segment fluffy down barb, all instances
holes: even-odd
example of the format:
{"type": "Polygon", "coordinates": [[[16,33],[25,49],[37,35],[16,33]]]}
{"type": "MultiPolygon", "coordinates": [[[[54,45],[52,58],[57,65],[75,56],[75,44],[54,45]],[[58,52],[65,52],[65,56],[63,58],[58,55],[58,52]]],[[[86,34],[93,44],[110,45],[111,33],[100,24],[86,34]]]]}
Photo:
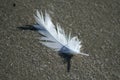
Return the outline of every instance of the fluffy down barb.
{"type": "Polygon", "coordinates": [[[72,54],[80,54],[88,56],[88,54],[81,53],[80,50],[81,46],[81,42],[79,41],[78,37],[71,37],[71,33],[68,35],[66,35],[64,31],[59,24],[55,25],[53,23],[51,19],[51,18],[48,13],[44,13],[46,14],[44,16],[42,12],[40,14],[37,10],[36,13],[36,15],[34,16],[37,23],[38,24],[33,26],[38,30],[39,33],[43,35],[44,36],[40,38],[40,42],[44,45],[55,50],[56,51],[63,53],[72,54]]]}

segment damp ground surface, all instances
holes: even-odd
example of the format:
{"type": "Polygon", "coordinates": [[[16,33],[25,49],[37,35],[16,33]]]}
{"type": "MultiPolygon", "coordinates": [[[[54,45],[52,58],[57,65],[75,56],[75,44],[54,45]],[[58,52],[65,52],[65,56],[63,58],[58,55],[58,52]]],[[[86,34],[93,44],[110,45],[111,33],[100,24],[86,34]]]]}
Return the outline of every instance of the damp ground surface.
{"type": "Polygon", "coordinates": [[[1,0],[0,3],[0,80],[120,80],[120,0],[1,0]],[[37,9],[44,12],[45,10],[49,13],[52,18],[52,20],[55,24],[59,22],[63,29],[64,28],[66,33],[72,32],[72,35],[75,36],[77,35],[81,41],[82,46],[83,45],[81,49],[83,53],[85,53],[89,54],[89,58],[88,56],[76,55],[71,59],[71,67],[70,72],[67,72],[67,64],[63,62],[65,61],[58,55],[58,53],[40,44],[38,38],[42,35],[39,35],[37,31],[32,28],[32,26],[36,23],[34,19],[33,14],[35,14],[36,9],[37,9]]]}

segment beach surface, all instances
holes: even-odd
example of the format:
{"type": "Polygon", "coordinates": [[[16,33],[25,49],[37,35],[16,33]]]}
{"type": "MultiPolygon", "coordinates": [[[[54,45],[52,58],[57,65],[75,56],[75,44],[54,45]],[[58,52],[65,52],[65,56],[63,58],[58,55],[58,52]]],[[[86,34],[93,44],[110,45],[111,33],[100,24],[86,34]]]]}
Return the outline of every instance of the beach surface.
{"type": "Polygon", "coordinates": [[[0,0],[0,80],[120,80],[120,0],[0,0]],[[59,23],[66,33],[72,32],[72,36],[77,36],[81,41],[82,46],[81,51],[85,53],[89,54],[89,56],[78,55],[74,55],[71,60],[71,67],[69,73],[67,70],[67,65],[64,61],[58,54],[59,53],[50,49],[39,43],[39,39],[41,36],[33,27],[32,25],[36,24],[35,20],[33,16],[36,12],[36,10],[42,11],[44,13],[46,10],[50,15],[54,24],[59,23]]]}

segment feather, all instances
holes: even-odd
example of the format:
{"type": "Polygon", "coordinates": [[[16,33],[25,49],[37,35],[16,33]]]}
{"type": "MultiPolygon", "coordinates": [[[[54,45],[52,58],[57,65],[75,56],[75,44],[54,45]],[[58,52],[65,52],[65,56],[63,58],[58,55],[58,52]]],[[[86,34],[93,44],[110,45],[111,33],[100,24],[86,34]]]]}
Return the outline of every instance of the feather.
{"type": "Polygon", "coordinates": [[[72,54],[80,54],[88,56],[88,54],[82,53],[80,50],[80,49],[82,45],[81,46],[81,41],[79,41],[78,37],[74,36],[76,37],[71,37],[71,33],[68,34],[70,35],[66,35],[64,31],[59,24],[55,25],[53,23],[51,19],[51,18],[48,13],[44,13],[46,14],[44,16],[42,12],[40,14],[37,9],[36,14],[35,16],[34,14],[35,19],[37,23],[38,24],[33,26],[38,30],[39,33],[43,35],[44,36],[40,38],[40,43],[42,43],[44,45],[61,53],[72,54]]]}

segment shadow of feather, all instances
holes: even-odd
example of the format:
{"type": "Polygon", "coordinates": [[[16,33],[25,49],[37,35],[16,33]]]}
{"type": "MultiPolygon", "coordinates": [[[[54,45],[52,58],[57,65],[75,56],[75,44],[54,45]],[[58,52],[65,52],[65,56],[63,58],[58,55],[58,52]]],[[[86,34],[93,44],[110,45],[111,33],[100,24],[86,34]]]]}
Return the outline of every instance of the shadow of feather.
{"type": "Polygon", "coordinates": [[[71,64],[71,58],[74,56],[72,54],[60,53],[59,52],[59,56],[64,59],[64,63],[67,63],[67,72],[70,72],[71,64]]]}
{"type": "MultiPolygon", "coordinates": [[[[59,55],[62,59],[63,57],[64,63],[67,63],[67,72],[70,72],[71,64],[71,58],[74,56],[72,54],[60,53],[59,51],[59,55]]],[[[39,29],[37,29],[32,25],[27,25],[23,26],[17,27],[18,29],[23,30],[30,30],[37,31],[39,29]]]]}
{"type": "Polygon", "coordinates": [[[17,26],[18,29],[23,30],[30,30],[37,31],[37,29],[32,25],[26,25],[18,27],[17,26]]]}

